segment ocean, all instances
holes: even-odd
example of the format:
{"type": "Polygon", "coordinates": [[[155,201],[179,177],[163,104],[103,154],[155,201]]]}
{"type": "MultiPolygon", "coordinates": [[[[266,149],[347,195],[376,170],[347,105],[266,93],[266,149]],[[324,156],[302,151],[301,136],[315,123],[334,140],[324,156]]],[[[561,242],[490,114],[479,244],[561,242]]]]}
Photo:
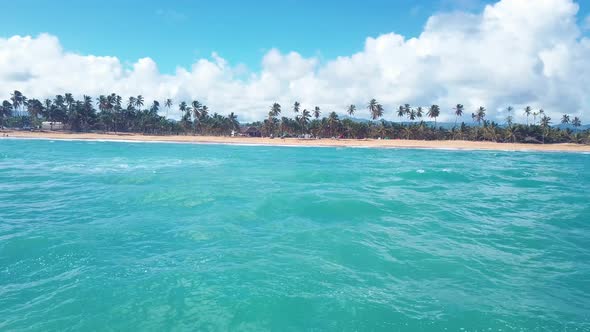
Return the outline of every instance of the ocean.
{"type": "Polygon", "coordinates": [[[0,144],[0,330],[59,331],[590,331],[590,155],[579,153],[550,153],[392,149],[328,148],[1,139],[0,144]]]}

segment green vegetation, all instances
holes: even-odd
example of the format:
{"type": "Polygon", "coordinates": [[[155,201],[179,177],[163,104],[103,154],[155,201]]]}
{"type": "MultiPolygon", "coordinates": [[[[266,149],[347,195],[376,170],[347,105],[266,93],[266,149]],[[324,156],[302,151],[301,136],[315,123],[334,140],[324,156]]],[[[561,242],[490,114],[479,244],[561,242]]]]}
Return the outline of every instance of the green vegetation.
{"type": "MultiPolygon", "coordinates": [[[[470,126],[462,120],[465,110],[461,103],[448,112],[455,117],[454,125],[445,127],[436,125],[442,109],[437,104],[424,109],[420,107],[414,108],[407,104],[399,106],[395,113],[403,122],[394,122],[381,120],[387,110],[375,99],[371,99],[365,107],[372,121],[358,121],[351,118],[357,111],[356,105],[350,104],[341,110],[350,117],[341,118],[334,110],[325,117],[317,106],[312,110],[302,109],[299,101],[293,104],[294,117],[284,116],[280,104],[274,103],[269,109],[266,119],[246,125],[255,127],[265,136],[293,136],[308,135],[319,137],[405,139],[430,140],[460,140],[539,143],[590,143],[590,130],[580,130],[581,120],[564,113],[560,122],[568,127],[564,129],[552,126],[552,119],[542,110],[535,111],[529,105],[522,110],[527,119],[527,124],[513,123],[514,108],[508,106],[506,119],[503,125],[486,119],[487,110],[483,106],[472,112],[470,126]],[[422,117],[428,117],[433,123],[424,121],[422,117]],[[529,122],[530,115],[534,121],[529,122]]],[[[92,131],[129,132],[159,135],[227,135],[241,128],[237,115],[232,112],[226,116],[210,112],[207,106],[195,100],[189,103],[181,101],[177,106],[182,118],[178,121],[169,119],[168,114],[174,102],[167,98],[162,107],[158,101],[147,103],[142,95],[129,97],[126,102],[118,94],[102,95],[95,99],[86,95],[78,101],[69,93],[45,100],[29,99],[18,91],[14,91],[9,100],[4,100],[0,106],[0,127],[19,128],[39,128],[43,121],[63,123],[70,131],[92,131]],[[160,110],[164,106],[166,116],[160,116],[160,110]]]]}

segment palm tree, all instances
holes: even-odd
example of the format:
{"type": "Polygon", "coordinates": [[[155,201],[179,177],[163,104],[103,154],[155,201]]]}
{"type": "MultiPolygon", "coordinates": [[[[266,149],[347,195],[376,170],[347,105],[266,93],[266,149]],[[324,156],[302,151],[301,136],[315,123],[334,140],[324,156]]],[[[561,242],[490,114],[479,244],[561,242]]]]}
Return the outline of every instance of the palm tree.
{"type": "MultiPolygon", "coordinates": [[[[116,106],[120,106],[122,101],[121,97],[114,93],[112,93],[106,96],[107,100],[110,105],[110,108],[115,108],[116,106]]],[[[62,98],[63,100],[63,97],[62,98]]]]}
{"type": "Polygon", "coordinates": [[[537,112],[533,112],[532,114],[534,119],[533,124],[534,125],[536,125],[536,118],[538,114],[539,116],[539,113],[537,112]]]}
{"type": "Polygon", "coordinates": [[[172,99],[168,98],[169,99],[166,99],[165,103],[165,107],[167,108],[166,115],[166,119],[168,116],[168,112],[171,107],[173,104],[173,103],[172,99]]]}
{"type": "Polygon", "coordinates": [[[570,122],[570,116],[567,114],[563,114],[561,121],[562,124],[569,124],[570,122]]]}
{"type": "Polygon", "coordinates": [[[201,116],[200,113],[203,106],[198,100],[195,100],[191,103],[193,111],[193,115],[195,119],[200,119],[201,116]]]}
{"type": "Polygon", "coordinates": [[[321,115],[320,107],[316,106],[314,109],[314,116],[316,120],[319,119],[319,118],[321,115]]]}
{"type": "Polygon", "coordinates": [[[30,120],[32,125],[37,126],[39,121],[38,119],[43,110],[43,105],[39,100],[35,99],[30,99],[28,102],[27,112],[28,110],[30,120]]]}
{"type": "Polygon", "coordinates": [[[532,112],[532,108],[530,106],[526,106],[524,110],[524,114],[526,115],[527,119],[527,126],[529,126],[529,116],[530,116],[532,112]]]}
{"type": "Polygon", "coordinates": [[[577,128],[578,126],[579,128],[582,124],[580,118],[576,116],[577,117],[574,117],[572,121],[572,125],[577,128]]]}
{"type": "Polygon", "coordinates": [[[188,104],[184,101],[183,101],[178,104],[178,106],[179,110],[182,115],[181,116],[181,122],[183,122],[185,126],[190,122],[191,118],[191,113],[190,115],[191,109],[188,104]]]}
{"type": "Polygon", "coordinates": [[[485,121],[486,113],[487,111],[485,107],[481,106],[480,106],[477,111],[477,117],[479,118],[483,121],[485,121]]]}
{"type": "Polygon", "coordinates": [[[302,128],[303,128],[304,132],[307,132],[307,126],[309,122],[311,115],[311,113],[306,109],[305,108],[302,112],[302,114],[298,117],[298,121],[302,128]]]}
{"type": "Polygon", "coordinates": [[[121,109],[122,101],[122,97],[119,95],[115,95],[114,93],[112,94],[114,97],[114,102],[115,106],[119,109],[121,109]]]}
{"type": "Polygon", "coordinates": [[[541,118],[540,123],[541,127],[546,128],[549,126],[551,119],[551,118],[545,115],[541,118]]]}
{"type": "Polygon", "coordinates": [[[279,105],[276,103],[275,102],[268,114],[268,118],[265,121],[267,127],[267,131],[271,139],[274,134],[275,122],[276,116],[279,115],[275,112],[274,105],[279,105]]]}
{"type": "Polygon", "coordinates": [[[514,109],[512,106],[508,106],[506,110],[508,114],[506,119],[506,123],[507,123],[509,127],[510,125],[511,127],[513,118],[512,116],[512,112],[514,109]]]}
{"type": "Polygon", "coordinates": [[[348,115],[352,117],[354,114],[356,110],[356,106],[354,104],[350,104],[352,105],[349,105],[347,111],[348,115]]]}
{"type": "Polygon", "coordinates": [[[296,100],[293,106],[293,109],[294,113],[297,113],[295,114],[299,113],[300,109],[300,103],[297,101],[296,100]]]}
{"type": "Polygon", "coordinates": [[[160,103],[156,100],[155,99],[150,107],[150,110],[153,111],[158,112],[160,108],[160,103]]]}
{"type": "MultiPolygon", "coordinates": [[[[100,111],[105,112],[107,111],[106,102],[107,104],[106,98],[104,95],[100,95],[97,100],[97,105],[100,111]]],[[[47,106],[47,101],[46,104],[47,106]]]]}
{"type": "Polygon", "coordinates": [[[138,110],[142,108],[140,107],[143,107],[144,103],[144,99],[142,95],[138,95],[135,102],[135,106],[136,106],[138,110]]]}
{"type": "Polygon", "coordinates": [[[514,144],[516,141],[516,129],[515,127],[510,125],[510,126],[507,127],[505,131],[505,138],[509,140],[512,140],[514,144]]]}
{"type": "Polygon", "coordinates": [[[84,105],[87,107],[91,107],[92,105],[92,97],[88,96],[89,95],[84,95],[83,97],[84,105]]]}
{"type": "Polygon", "coordinates": [[[108,101],[109,99],[110,109],[113,113],[113,117],[116,128],[117,123],[116,119],[122,112],[122,106],[121,108],[122,102],[122,97],[114,93],[110,93],[112,94],[106,98],[108,101]]]}
{"type": "Polygon", "coordinates": [[[75,101],[71,93],[65,93],[64,98],[65,96],[65,102],[68,108],[68,110],[71,110],[72,106],[73,105],[75,101]]]}
{"type": "Polygon", "coordinates": [[[436,127],[437,117],[439,116],[440,112],[440,107],[437,105],[432,105],[429,109],[427,115],[428,117],[433,118],[434,118],[435,122],[435,129],[436,127]]]}
{"type": "MultiPolygon", "coordinates": [[[[61,95],[56,95],[55,97],[54,104],[58,107],[63,107],[65,103],[64,97],[61,95]]],[[[108,102],[110,102],[110,96],[108,96],[107,101],[108,102]]],[[[110,103],[109,106],[111,106],[110,103]]]]}
{"type": "Polygon", "coordinates": [[[12,109],[20,115],[19,107],[20,108],[24,107],[24,106],[26,102],[26,98],[20,91],[16,90],[14,90],[14,91],[11,95],[10,99],[12,102],[12,109]]]}
{"type": "Polygon", "coordinates": [[[477,113],[472,113],[472,118],[481,125],[482,121],[485,121],[486,111],[486,109],[482,106],[480,106],[476,112],[477,113]]]}
{"type": "Polygon", "coordinates": [[[0,106],[0,129],[2,129],[4,125],[4,118],[7,118],[11,116],[12,112],[12,104],[6,100],[4,100],[0,106]]]}
{"type": "Polygon", "coordinates": [[[200,120],[202,121],[208,118],[209,114],[209,110],[207,106],[205,105],[204,104],[201,108],[200,113],[200,120]]]}
{"type": "Polygon", "coordinates": [[[281,108],[280,104],[275,102],[271,107],[270,114],[272,114],[272,117],[276,117],[280,115],[281,112],[281,108]]]}
{"type": "Polygon", "coordinates": [[[404,107],[404,112],[407,114],[409,114],[411,110],[410,104],[404,104],[403,109],[404,107]]]}
{"type": "Polygon", "coordinates": [[[457,104],[454,108],[455,112],[454,113],[456,116],[454,127],[456,127],[458,118],[462,116],[464,111],[464,105],[460,104],[457,104]]]}
{"type": "Polygon", "coordinates": [[[407,113],[409,120],[414,121],[416,118],[416,111],[414,109],[411,109],[407,110],[407,113]]]}
{"type": "Polygon", "coordinates": [[[18,90],[14,90],[13,94],[12,92],[11,95],[10,99],[12,102],[12,107],[13,109],[19,106],[22,98],[22,93],[19,91],[18,90]]]}
{"type": "Polygon", "coordinates": [[[328,117],[328,125],[330,129],[331,136],[335,137],[335,132],[338,126],[339,122],[339,118],[336,112],[331,112],[328,117]]]}
{"type": "Polygon", "coordinates": [[[423,109],[421,106],[419,107],[417,107],[415,112],[416,116],[416,117],[421,119],[423,115],[424,110],[423,109]]]}
{"type": "Polygon", "coordinates": [[[378,114],[377,114],[379,118],[383,117],[385,112],[384,108],[382,104],[379,104],[378,107],[378,114]]]}
{"type": "Polygon", "coordinates": [[[378,103],[374,97],[373,100],[372,98],[367,106],[367,108],[373,120],[374,120],[377,118],[378,108],[378,103]]]}
{"type": "Polygon", "coordinates": [[[178,106],[179,110],[182,115],[181,116],[181,120],[180,122],[181,126],[185,131],[189,128],[191,116],[190,112],[191,110],[187,103],[183,101],[178,104],[178,106]]]}
{"type": "Polygon", "coordinates": [[[191,103],[192,107],[193,119],[194,131],[196,134],[201,118],[201,114],[202,104],[197,100],[195,100],[191,103]]]}
{"type": "Polygon", "coordinates": [[[397,112],[397,116],[401,118],[402,117],[404,117],[406,113],[404,107],[405,106],[400,105],[397,112]]]}
{"type": "Polygon", "coordinates": [[[371,99],[367,107],[369,110],[372,120],[375,120],[383,116],[384,109],[383,109],[382,105],[377,102],[375,98],[371,99]]]}
{"type": "Polygon", "coordinates": [[[13,106],[11,103],[6,100],[5,99],[2,103],[2,106],[4,110],[6,115],[9,116],[12,114],[13,106]]]}
{"type": "Polygon", "coordinates": [[[551,118],[545,115],[544,114],[540,121],[541,128],[543,129],[543,133],[542,140],[544,144],[545,142],[545,136],[548,134],[551,118]]]}
{"type": "Polygon", "coordinates": [[[89,122],[95,115],[95,111],[93,107],[92,99],[93,98],[87,95],[83,95],[83,99],[82,108],[83,112],[82,114],[81,129],[85,130],[89,129],[89,122]]]}
{"type": "Polygon", "coordinates": [[[231,112],[227,117],[230,124],[232,130],[239,130],[239,123],[237,120],[238,116],[233,113],[235,112],[231,112]]]}
{"type": "MultiPolygon", "coordinates": [[[[108,95],[103,99],[105,112],[108,112],[111,123],[111,129],[116,132],[118,128],[117,113],[118,109],[113,110],[117,104],[117,99],[115,93],[108,95]]],[[[57,104],[58,109],[62,107],[64,100],[63,96],[57,94],[54,104],[57,104]]]]}
{"type": "Polygon", "coordinates": [[[128,99],[127,105],[127,109],[130,110],[134,108],[136,104],[136,98],[132,96],[131,95],[128,99]]]}
{"type": "Polygon", "coordinates": [[[185,113],[187,109],[188,106],[186,102],[182,101],[179,105],[179,110],[180,112],[185,113]]]}

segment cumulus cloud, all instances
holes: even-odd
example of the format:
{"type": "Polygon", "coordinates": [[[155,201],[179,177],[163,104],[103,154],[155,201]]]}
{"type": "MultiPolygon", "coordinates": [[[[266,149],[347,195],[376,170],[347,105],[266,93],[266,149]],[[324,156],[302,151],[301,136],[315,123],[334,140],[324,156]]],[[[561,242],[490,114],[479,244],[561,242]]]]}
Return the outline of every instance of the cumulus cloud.
{"type": "MultiPolygon", "coordinates": [[[[500,120],[505,117],[503,110],[510,104],[518,110],[529,104],[536,109],[543,108],[556,121],[563,112],[579,116],[590,122],[590,39],[583,37],[576,18],[579,6],[571,0],[503,0],[485,7],[481,13],[453,12],[430,16],[419,37],[407,38],[394,32],[367,38],[361,51],[326,61],[313,57],[306,58],[295,52],[285,53],[273,48],[263,56],[261,71],[244,73],[243,66],[233,66],[217,54],[197,61],[189,68],[178,67],[174,74],[162,74],[151,58],[138,59],[132,66],[126,66],[116,57],[75,54],[64,50],[56,36],[42,34],[36,37],[16,36],[0,40],[0,86],[9,90],[18,89],[28,96],[44,97],[67,92],[80,96],[84,94],[96,95],[116,92],[124,96],[141,94],[150,99],[172,98],[176,102],[197,99],[209,105],[212,111],[222,113],[237,112],[242,121],[261,119],[268,111],[270,104],[276,101],[288,108],[296,99],[308,108],[318,105],[325,111],[344,112],[347,104],[356,103],[361,117],[368,99],[375,97],[386,107],[385,118],[395,120],[395,108],[404,102],[416,106],[440,105],[443,110],[441,120],[452,119],[451,108],[458,103],[464,104],[469,112],[482,105],[488,107],[488,118],[500,120]]],[[[515,114],[522,120],[523,116],[520,111],[515,114]]]]}

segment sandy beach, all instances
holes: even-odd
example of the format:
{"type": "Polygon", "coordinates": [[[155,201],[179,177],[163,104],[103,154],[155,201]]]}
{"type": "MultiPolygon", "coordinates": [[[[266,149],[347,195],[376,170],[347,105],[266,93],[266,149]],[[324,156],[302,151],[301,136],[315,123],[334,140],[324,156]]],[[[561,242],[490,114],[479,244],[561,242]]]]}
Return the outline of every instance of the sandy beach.
{"type": "Polygon", "coordinates": [[[590,152],[590,145],[572,144],[531,144],[460,141],[426,141],[412,140],[344,139],[334,139],[326,138],[320,139],[276,138],[232,137],[206,136],[161,136],[121,133],[85,133],[51,132],[1,131],[2,137],[47,139],[84,140],[101,140],[151,142],[209,143],[218,144],[241,144],[264,145],[305,146],[388,148],[418,148],[441,149],[488,150],[521,151],[552,151],[575,152],[590,152]]]}

